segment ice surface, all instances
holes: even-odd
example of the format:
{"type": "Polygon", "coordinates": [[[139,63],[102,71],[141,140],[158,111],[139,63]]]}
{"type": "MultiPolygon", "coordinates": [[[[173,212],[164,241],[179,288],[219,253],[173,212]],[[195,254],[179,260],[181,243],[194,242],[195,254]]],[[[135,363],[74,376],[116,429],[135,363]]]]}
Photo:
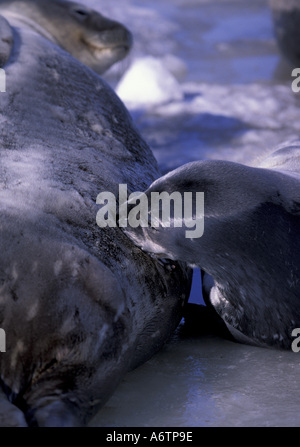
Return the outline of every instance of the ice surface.
{"type": "MultiPolygon", "coordinates": [[[[273,35],[271,16],[266,0],[149,0],[143,1],[133,0],[112,1],[84,0],[84,3],[119,19],[131,29],[135,38],[135,47],[130,57],[113,68],[105,77],[114,87],[138,59],[151,56],[161,63],[165,70],[176,77],[182,97],[169,96],[168,100],[141,102],[138,107],[126,102],[144,138],[150,143],[163,173],[191,160],[219,158],[251,164],[263,159],[276,145],[287,139],[299,137],[300,129],[299,111],[300,95],[291,91],[291,68],[280,57],[273,35]]],[[[240,345],[213,336],[185,337],[179,329],[170,342],[149,362],[127,375],[111,399],[90,425],[179,427],[196,426],[296,426],[300,424],[299,408],[300,400],[300,389],[298,385],[299,354],[269,350],[240,345]]],[[[197,272],[192,301],[200,301],[200,280],[197,272]]],[[[135,97],[134,84],[127,83],[128,92],[123,91],[124,99],[135,97]]],[[[146,79],[138,79],[138,87],[146,89],[150,82],[146,79]]],[[[164,81],[157,76],[156,85],[164,81]]]]}
{"type": "Polygon", "coordinates": [[[298,381],[299,361],[297,355],[289,352],[281,352],[252,347],[247,347],[214,337],[208,337],[181,339],[179,329],[177,335],[152,359],[138,369],[128,374],[114,395],[103,410],[99,412],[91,425],[137,427],[175,427],[274,426],[299,426],[299,418],[297,409],[299,405],[299,390],[298,381]]]}

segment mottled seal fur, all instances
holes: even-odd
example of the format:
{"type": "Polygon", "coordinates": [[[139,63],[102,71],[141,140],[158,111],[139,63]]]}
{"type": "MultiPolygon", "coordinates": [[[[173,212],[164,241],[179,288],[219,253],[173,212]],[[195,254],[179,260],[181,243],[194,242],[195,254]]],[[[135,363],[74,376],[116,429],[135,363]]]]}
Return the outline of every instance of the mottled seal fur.
{"type": "MultiPolygon", "coordinates": [[[[0,0],[0,13],[7,18],[17,19],[21,24],[28,26],[66,50],[79,60],[100,74],[104,72],[112,65],[126,56],[132,45],[132,36],[129,30],[122,24],[107,18],[97,12],[78,3],[61,0],[0,0]]],[[[8,60],[13,44],[10,39],[10,45],[6,47],[6,54],[5,58],[0,54],[0,60],[8,60]]],[[[2,21],[1,25],[0,40],[3,33],[8,34],[2,21]]]]}
{"type": "Polygon", "coordinates": [[[204,192],[205,200],[204,234],[200,238],[189,239],[185,237],[186,227],[170,228],[163,227],[155,228],[147,227],[125,228],[126,234],[142,249],[158,257],[184,261],[192,266],[198,266],[214,280],[210,285],[204,276],[204,285],[209,301],[225,322],[229,330],[237,340],[257,345],[291,349],[293,329],[300,326],[300,142],[286,144],[279,148],[258,167],[251,167],[225,161],[202,161],[190,163],[171,172],[153,183],[146,192],[149,202],[152,192],[204,192]]]}
{"type": "Polygon", "coordinates": [[[175,262],[170,270],[135,247],[119,228],[99,228],[95,222],[99,207],[95,200],[101,191],[117,192],[119,183],[127,183],[129,191],[145,189],[160,175],[152,153],[135,128],[128,112],[109,86],[93,71],[31,27],[10,16],[9,22],[13,29],[14,43],[11,56],[5,66],[7,81],[6,93],[0,93],[0,153],[0,326],[6,332],[6,352],[0,353],[0,423],[4,426],[70,426],[86,424],[111,394],[127,371],[148,359],[161,347],[180,321],[184,304],[188,296],[191,278],[190,272],[175,262]]]}

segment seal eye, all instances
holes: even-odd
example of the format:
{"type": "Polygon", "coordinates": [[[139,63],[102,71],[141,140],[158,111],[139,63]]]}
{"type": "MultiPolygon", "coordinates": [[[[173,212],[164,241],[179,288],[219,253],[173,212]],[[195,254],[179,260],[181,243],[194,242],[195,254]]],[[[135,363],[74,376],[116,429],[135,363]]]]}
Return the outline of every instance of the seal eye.
{"type": "Polygon", "coordinates": [[[82,20],[86,19],[89,15],[89,12],[86,10],[82,8],[75,8],[77,9],[73,9],[72,13],[78,18],[81,20],[82,20]]]}

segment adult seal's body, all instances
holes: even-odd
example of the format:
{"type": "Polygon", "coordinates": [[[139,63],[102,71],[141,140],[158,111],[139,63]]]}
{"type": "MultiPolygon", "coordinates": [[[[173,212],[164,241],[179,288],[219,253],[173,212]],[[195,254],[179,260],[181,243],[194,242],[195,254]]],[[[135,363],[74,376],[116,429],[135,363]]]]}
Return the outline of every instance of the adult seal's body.
{"type": "Polygon", "coordinates": [[[1,137],[0,188],[0,328],[6,332],[6,352],[0,352],[0,421],[2,425],[70,426],[86,423],[109,397],[126,372],[147,359],[160,348],[180,320],[190,283],[190,274],[177,266],[169,270],[137,249],[119,228],[99,228],[95,222],[99,207],[95,201],[100,191],[110,191],[117,194],[119,183],[127,184],[129,192],[146,188],[159,174],[154,157],[135,129],[128,113],[116,95],[98,75],[30,26],[7,15],[13,31],[14,45],[5,67],[7,81],[6,92],[0,94],[1,109],[0,130],[1,137]]]}
{"type": "Polygon", "coordinates": [[[170,173],[153,183],[146,193],[150,200],[152,192],[160,193],[164,191],[169,193],[204,192],[204,234],[198,238],[187,239],[185,226],[153,228],[149,227],[133,229],[128,227],[125,231],[132,240],[145,251],[152,253],[159,257],[183,261],[191,265],[198,266],[214,280],[210,284],[205,276],[204,283],[209,302],[225,322],[229,330],[237,340],[257,345],[291,349],[293,339],[292,331],[300,325],[300,142],[280,148],[258,168],[251,167],[224,161],[207,161],[190,163],[170,173]]]}
{"type": "MultiPolygon", "coordinates": [[[[75,2],[69,2],[62,0],[0,0],[0,13],[9,19],[17,20],[22,25],[29,27],[66,50],[79,60],[93,69],[100,75],[112,65],[127,55],[132,45],[132,38],[131,34],[124,25],[105,17],[99,13],[75,2]]],[[[10,44],[6,49],[6,59],[7,61],[14,43],[10,39],[10,44]]],[[[0,43],[2,35],[8,33],[2,21],[0,35],[0,43]]]]}

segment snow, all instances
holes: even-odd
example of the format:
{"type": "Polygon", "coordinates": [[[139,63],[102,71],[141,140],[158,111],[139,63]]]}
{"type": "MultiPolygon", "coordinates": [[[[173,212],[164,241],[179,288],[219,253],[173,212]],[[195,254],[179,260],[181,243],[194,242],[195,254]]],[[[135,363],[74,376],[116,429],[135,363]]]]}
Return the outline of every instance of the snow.
{"type": "Polygon", "coordinates": [[[172,101],[183,100],[183,93],[179,83],[172,74],[164,65],[160,60],[150,56],[137,59],[128,70],[122,78],[117,86],[116,91],[119,96],[128,107],[132,109],[150,105],[161,104],[172,101]]]}

